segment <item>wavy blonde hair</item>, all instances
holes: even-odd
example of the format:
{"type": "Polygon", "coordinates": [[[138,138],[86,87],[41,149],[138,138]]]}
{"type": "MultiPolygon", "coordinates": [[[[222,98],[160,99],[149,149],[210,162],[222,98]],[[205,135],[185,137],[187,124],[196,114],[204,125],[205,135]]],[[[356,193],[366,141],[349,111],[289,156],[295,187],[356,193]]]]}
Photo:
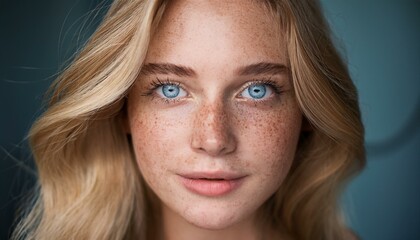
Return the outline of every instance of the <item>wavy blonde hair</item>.
{"type": "MultiPolygon", "coordinates": [[[[152,239],[157,229],[153,203],[136,165],[130,142],[125,133],[123,126],[125,96],[135,80],[144,61],[150,40],[164,12],[167,1],[116,0],[109,10],[102,23],[78,56],[51,87],[51,99],[48,109],[34,124],[30,133],[30,142],[37,167],[39,183],[34,204],[14,232],[13,239],[152,239]]],[[[365,162],[363,132],[356,91],[345,65],[331,42],[329,31],[317,2],[310,0],[266,0],[264,6],[277,20],[272,25],[281,29],[286,40],[296,98],[311,130],[302,134],[293,166],[282,187],[264,205],[266,219],[274,228],[284,230],[292,239],[344,239],[347,231],[342,219],[338,203],[341,190],[349,178],[363,168],[365,162]]]]}

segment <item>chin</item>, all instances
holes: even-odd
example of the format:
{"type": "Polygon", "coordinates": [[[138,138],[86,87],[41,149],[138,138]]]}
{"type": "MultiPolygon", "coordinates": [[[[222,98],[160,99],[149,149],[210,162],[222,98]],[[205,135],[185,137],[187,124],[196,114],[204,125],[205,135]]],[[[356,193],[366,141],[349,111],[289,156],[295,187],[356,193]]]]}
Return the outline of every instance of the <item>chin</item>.
{"type": "Polygon", "coordinates": [[[234,225],[238,222],[233,219],[226,219],[222,218],[212,219],[206,219],[203,218],[199,219],[187,219],[188,222],[199,228],[210,230],[222,230],[230,227],[234,225]]]}
{"type": "Polygon", "coordinates": [[[228,210],[224,209],[216,210],[216,207],[207,207],[203,210],[199,209],[191,209],[191,208],[184,212],[183,217],[186,221],[195,226],[201,228],[209,230],[222,230],[233,226],[240,222],[249,217],[245,212],[244,209],[236,209],[232,208],[228,210]]]}

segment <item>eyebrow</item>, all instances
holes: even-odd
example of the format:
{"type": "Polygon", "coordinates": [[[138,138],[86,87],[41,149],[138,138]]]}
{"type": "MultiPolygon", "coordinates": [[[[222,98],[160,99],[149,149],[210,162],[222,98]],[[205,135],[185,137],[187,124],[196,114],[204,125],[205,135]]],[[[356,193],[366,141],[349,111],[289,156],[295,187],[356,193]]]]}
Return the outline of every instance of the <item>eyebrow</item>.
{"type": "Polygon", "coordinates": [[[260,62],[258,63],[257,63],[241,67],[237,70],[237,74],[240,75],[256,75],[269,74],[273,75],[287,73],[289,72],[289,68],[285,65],[281,64],[266,62],[260,62]]]}
{"type": "MultiPolygon", "coordinates": [[[[141,70],[141,75],[166,74],[172,74],[176,75],[180,77],[194,77],[198,75],[192,68],[180,65],[169,63],[148,63],[143,66],[141,70]]],[[[241,67],[236,70],[236,74],[241,76],[270,74],[272,75],[285,73],[289,73],[289,69],[286,65],[281,64],[266,62],[257,63],[241,67]]]]}
{"type": "Polygon", "coordinates": [[[177,65],[169,63],[149,63],[145,65],[144,65],[141,70],[141,74],[145,75],[162,74],[172,74],[176,75],[180,77],[193,77],[197,75],[193,69],[185,66],[177,65]]]}

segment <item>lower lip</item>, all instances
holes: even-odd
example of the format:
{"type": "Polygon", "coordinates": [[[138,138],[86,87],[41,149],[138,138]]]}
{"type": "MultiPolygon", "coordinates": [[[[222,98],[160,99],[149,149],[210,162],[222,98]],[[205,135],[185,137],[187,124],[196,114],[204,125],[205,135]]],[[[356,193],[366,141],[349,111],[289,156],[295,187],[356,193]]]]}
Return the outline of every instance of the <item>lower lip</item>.
{"type": "Polygon", "coordinates": [[[181,180],[183,184],[186,188],[192,192],[202,195],[211,197],[220,196],[227,194],[233,191],[239,187],[243,181],[244,177],[240,178],[228,180],[214,180],[200,179],[196,179],[186,178],[181,176],[181,180]]]}

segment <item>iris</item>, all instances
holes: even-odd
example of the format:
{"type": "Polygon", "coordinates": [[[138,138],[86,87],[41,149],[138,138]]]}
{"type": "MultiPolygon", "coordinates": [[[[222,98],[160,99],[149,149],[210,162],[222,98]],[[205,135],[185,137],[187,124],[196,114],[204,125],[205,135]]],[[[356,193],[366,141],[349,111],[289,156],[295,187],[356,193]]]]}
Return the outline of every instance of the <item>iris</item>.
{"type": "Polygon", "coordinates": [[[248,87],[248,92],[249,96],[255,99],[259,99],[263,98],[266,94],[267,90],[266,91],[266,86],[263,84],[255,84],[248,87]]]}
{"type": "Polygon", "coordinates": [[[174,84],[167,84],[162,86],[162,92],[165,97],[170,98],[174,98],[178,97],[178,96],[180,92],[180,87],[174,84]]]}

